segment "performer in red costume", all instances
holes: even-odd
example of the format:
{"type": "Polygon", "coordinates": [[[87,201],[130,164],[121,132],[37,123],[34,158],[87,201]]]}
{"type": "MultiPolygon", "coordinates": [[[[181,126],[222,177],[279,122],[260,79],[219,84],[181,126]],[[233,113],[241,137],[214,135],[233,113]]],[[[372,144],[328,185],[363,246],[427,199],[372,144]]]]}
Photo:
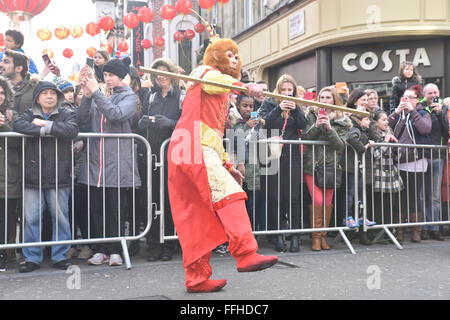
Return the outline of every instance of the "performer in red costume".
{"type": "MultiPolygon", "coordinates": [[[[188,292],[207,292],[218,291],[226,285],[226,279],[214,280],[210,279],[212,272],[209,261],[212,249],[228,241],[230,254],[236,259],[238,272],[258,271],[270,267],[278,261],[278,256],[264,256],[257,253],[258,245],[253,235],[245,204],[247,197],[241,187],[243,176],[232,165],[222,143],[225,119],[227,119],[229,104],[228,100],[229,90],[214,86],[196,83],[189,87],[183,103],[183,110],[172,137],[168,153],[168,185],[173,218],[183,253],[183,261],[186,277],[185,285],[188,292]]],[[[241,62],[237,45],[230,39],[213,38],[204,55],[204,65],[195,69],[191,75],[208,80],[247,87],[250,95],[258,97],[263,93],[257,84],[244,84],[239,82],[241,62]]]]}

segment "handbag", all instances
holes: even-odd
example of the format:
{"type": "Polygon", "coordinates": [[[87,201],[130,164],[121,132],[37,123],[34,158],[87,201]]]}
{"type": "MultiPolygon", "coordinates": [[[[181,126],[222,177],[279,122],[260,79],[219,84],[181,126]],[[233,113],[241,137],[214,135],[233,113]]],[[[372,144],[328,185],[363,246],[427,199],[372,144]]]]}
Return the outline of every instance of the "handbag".
{"type": "Polygon", "coordinates": [[[284,145],[284,144],[280,142],[283,140],[283,137],[287,123],[288,117],[289,117],[289,113],[288,113],[285,120],[284,125],[282,129],[281,135],[268,138],[267,140],[276,141],[280,141],[276,143],[270,143],[268,144],[270,155],[268,159],[269,161],[272,160],[276,160],[280,158],[281,156],[284,145]]]}
{"type": "Polygon", "coordinates": [[[338,188],[341,186],[342,178],[342,169],[339,165],[333,166],[321,165],[317,165],[314,171],[315,185],[320,188],[331,189],[338,188]]]}

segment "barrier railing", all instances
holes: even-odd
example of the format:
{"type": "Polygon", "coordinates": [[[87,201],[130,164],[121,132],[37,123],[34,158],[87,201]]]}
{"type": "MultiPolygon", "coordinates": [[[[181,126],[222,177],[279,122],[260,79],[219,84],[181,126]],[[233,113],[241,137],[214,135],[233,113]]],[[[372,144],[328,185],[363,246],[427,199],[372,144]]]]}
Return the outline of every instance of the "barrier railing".
{"type": "Polygon", "coordinates": [[[136,191],[140,184],[138,178],[137,155],[136,144],[140,143],[144,146],[147,157],[147,176],[139,178],[147,180],[147,185],[151,185],[151,149],[148,141],[139,135],[133,134],[112,134],[80,133],[77,138],[72,141],[65,141],[52,137],[32,137],[14,133],[0,133],[0,141],[4,139],[5,151],[4,158],[5,164],[4,185],[5,191],[0,196],[4,196],[4,222],[3,231],[0,237],[0,250],[61,245],[68,245],[120,243],[126,267],[130,270],[131,266],[127,245],[127,241],[139,240],[145,236],[150,229],[152,220],[150,207],[152,203],[151,189],[147,188],[145,196],[147,205],[146,212],[147,223],[144,230],[140,232],[136,214],[136,191]],[[65,220],[64,213],[60,216],[61,207],[70,204],[60,203],[58,190],[62,189],[59,185],[59,175],[64,174],[58,167],[59,151],[58,147],[63,143],[69,144],[72,151],[70,172],[71,178],[70,188],[71,198],[71,222],[70,239],[59,237],[60,219],[65,220]],[[13,140],[16,145],[16,151],[18,155],[21,179],[21,209],[17,210],[21,225],[22,235],[16,243],[8,243],[9,235],[15,231],[17,221],[10,221],[15,217],[8,217],[15,212],[10,207],[8,212],[8,152],[13,153],[12,149],[7,149],[13,140]],[[25,241],[27,218],[25,214],[25,207],[33,204],[26,202],[26,196],[30,190],[36,191],[39,195],[39,220],[38,231],[39,241],[30,242],[25,241]],[[54,171],[56,183],[54,187],[42,186],[42,168],[45,164],[43,160],[42,147],[45,138],[45,142],[52,138],[55,142],[55,165],[54,171]],[[55,207],[59,213],[55,215],[55,233],[52,240],[43,241],[41,236],[43,228],[43,214],[48,198],[44,199],[43,194],[47,197],[46,190],[55,189],[55,207]],[[27,186],[25,172],[26,160],[26,143],[28,139],[38,139],[39,151],[39,160],[31,160],[31,165],[37,166],[39,177],[39,186],[33,189],[27,186]],[[85,236],[79,239],[75,222],[78,217],[75,213],[75,206],[80,205],[81,197],[86,192],[84,212],[86,220],[84,226],[85,236]],[[102,210],[101,219],[94,222],[91,213],[92,204],[96,201],[102,201],[102,210]],[[115,193],[112,198],[117,199],[117,203],[111,204],[117,207],[117,216],[112,217],[110,212],[106,212],[111,203],[107,203],[105,194],[115,193]],[[82,182],[76,181],[74,175],[75,167],[81,163],[85,168],[81,168],[87,175],[87,181],[82,182]],[[92,159],[91,150],[94,143],[99,143],[99,153],[100,159],[92,159]],[[114,172],[117,176],[117,184],[112,185],[106,172],[114,172]],[[83,141],[83,145],[77,160],[74,147],[78,141],[83,141]],[[93,164],[100,166],[100,170],[95,177],[91,177],[91,168],[93,164]],[[91,199],[91,193],[95,190],[101,193],[100,199],[91,199]],[[125,174],[132,174],[131,182],[123,183],[125,174]],[[128,235],[125,234],[125,217],[129,221],[128,235]],[[126,153],[128,163],[122,163],[121,153],[126,153]],[[116,226],[109,225],[111,217],[118,221],[116,226]],[[117,230],[117,234],[111,235],[109,228],[117,230]],[[77,186],[84,186],[80,194],[77,186]],[[125,204],[120,200],[129,198],[125,204]],[[100,237],[98,231],[101,224],[101,231],[100,237]]]}

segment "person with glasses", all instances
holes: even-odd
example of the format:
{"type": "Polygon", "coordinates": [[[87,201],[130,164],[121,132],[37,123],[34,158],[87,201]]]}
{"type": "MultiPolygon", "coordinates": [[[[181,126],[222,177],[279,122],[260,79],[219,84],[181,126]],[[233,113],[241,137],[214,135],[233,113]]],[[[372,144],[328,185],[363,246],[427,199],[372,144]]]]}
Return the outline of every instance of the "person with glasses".
{"type": "MultiPolygon", "coordinates": [[[[394,130],[394,135],[400,144],[406,144],[410,145],[419,144],[426,144],[428,140],[428,136],[432,129],[432,122],[431,117],[419,100],[422,96],[422,87],[419,85],[415,85],[405,91],[400,103],[393,113],[388,117],[389,125],[394,130]]],[[[427,171],[427,162],[422,148],[400,147],[398,150],[398,167],[400,171],[402,179],[406,187],[401,194],[400,208],[401,216],[401,221],[411,223],[424,221],[420,204],[420,199],[423,199],[423,173],[427,171]]],[[[421,242],[421,226],[416,226],[412,228],[411,242],[421,242]]],[[[397,228],[396,233],[396,237],[400,242],[403,241],[403,228],[397,228]]],[[[394,222],[398,223],[400,213],[394,213],[394,222]]]]}

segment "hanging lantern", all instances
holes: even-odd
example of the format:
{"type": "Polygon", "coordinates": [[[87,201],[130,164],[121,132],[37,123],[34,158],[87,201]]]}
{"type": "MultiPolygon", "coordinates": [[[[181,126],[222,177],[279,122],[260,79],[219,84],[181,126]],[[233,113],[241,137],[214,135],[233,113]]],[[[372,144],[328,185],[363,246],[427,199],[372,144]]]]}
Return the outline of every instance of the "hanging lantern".
{"type": "Polygon", "coordinates": [[[162,18],[167,20],[170,22],[177,14],[175,7],[171,5],[163,5],[160,9],[160,14],[162,18]]]}
{"type": "Polygon", "coordinates": [[[227,3],[231,0],[215,0],[220,4],[218,5],[222,5],[227,3]]]}
{"type": "Polygon", "coordinates": [[[92,36],[93,37],[99,34],[101,30],[100,26],[98,24],[94,22],[91,22],[87,24],[85,28],[86,33],[92,36]]]}
{"type": "Polygon", "coordinates": [[[45,55],[45,54],[48,55],[49,58],[52,59],[54,55],[53,51],[50,49],[45,49],[42,54],[45,55]]]}
{"type": "Polygon", "coordinates": [[[4,35],[1,33],[0,34],[0,47],[3,47],[5,43],[4,35]]]}
{"type": "Polygon", "coordinates": [[[178,0],[175,5],[175,8],[178,13],[182,15],[188,15],[192,10],[192,3],[188,0],[178,0]]]}
{"type": "Polygon", "coordinates": [[[151,48],[152,46],[152,42],[148,39],[143,39],[141,42],[141,44],[142,48],[147,49],[151,48]]]}
{"type": "Polygon", "coordinates": [[[49,4],[51,0],[2,0],[0,3],[0,12],[7,14],[10,19],[12,24],[12,28],[17,29],[19,28],[21,23],[26,21],[30,21],[30,19],[42,12],[49,4]]]}
{"type": "Polygon", "coordinates": [[[184,39],[184,36],[182,32],[178,31],[174,33],[174,40],[181,43],[184,39]]]}
{"type": "Polygon", "coordinates": [[[205,29],[205,27],[202,23],[198,22],[200,23],[197,23],[194,27],[195,32],[199,33],[203,33],[205,29]]]}
{"type": "Polygon", "coordinates": [[[139,20],[144,23],[149,23],[153,20],[154,16],[154,11],[151,9],[147,7],[140,8],[137,14],[139,20]]]}
{"type": "Polygon", "coordinates": [[[154,40],[155,45],[159,47],[164,47],[165,43],[165,39],[163,37],[159,36],[160,37],[156,37],[154,40]]]}
{"type": "Polygon", "coordinates": [[[54,32],[55,35],[58,39],[63,40],[69,37],[70,32],[68,28],[61,26],[62,27],[57,27],[54,31],[54,32]]]}
{"type": "Polygon", "coordinates": [[[131,29],[135,28],[140,25],[139,24],[140,22],[138,16],[134,13],[131,12],[124,16],[123,20],[123,24],[129,28],[131,29]]]}
{"type": "Polygon", "coordinates": [[[215,2],[214,0],[199,0],[199,6],[203,9],[207,9],[209,11],[214,6],[215,2]]]}
{"type": "Polygon", "coordinates": [[[114,19],[110,16],[102,16],[104,17],[100,18],[99,23],[98,23],[101,29],[105,31],[109,31],[113,29],[115,24],[114,21],[114,19]]]}
{"type": "Polygon", "coordinates": [[[184,36],[186,39],[191,40],[195,37],[195,33],[192,29],[188,29],[184,31],[184,36]]]}
{"type": "Polygon", "coordinates": [[[47,41],[47,40],[51,39],[52,35],[51,31],[47,28],[42,28],[38,30],[37,34],[39,38],[43,41],[47,41]]]}
{"type": "Polygon", "coordinates": [[[97,51],[95,47],[89,47],[86,51],[87,55],[92,58],[94,57],[96,51],[97,51]]]}
{"type": "Polygon", "coordinates": [[[83,34],[83,28],[81,26],[78,25],[70,27],[70,33],[75,39],[81,37],[83,34]]]}
{"type": "Polygon", "coordinates": [[[101,49],[105,50],[111,55],[113,51],[113,49],[111,45],[107,44],[102,44],[101,47],[101,49]]]}
{"type": "Polygon", "coordinates": [[[127,41],[123,40],[124,41],[119,42],[118,47],[119,51],[122,52],[127,52],[129,48],[128,43],[127,41]]]}
{"type": "Polygon", "coordinates": [[[74,50],[67,48],[63,50],[63,56],[69,59],[73,56],[73,51],[74,50]]]}

